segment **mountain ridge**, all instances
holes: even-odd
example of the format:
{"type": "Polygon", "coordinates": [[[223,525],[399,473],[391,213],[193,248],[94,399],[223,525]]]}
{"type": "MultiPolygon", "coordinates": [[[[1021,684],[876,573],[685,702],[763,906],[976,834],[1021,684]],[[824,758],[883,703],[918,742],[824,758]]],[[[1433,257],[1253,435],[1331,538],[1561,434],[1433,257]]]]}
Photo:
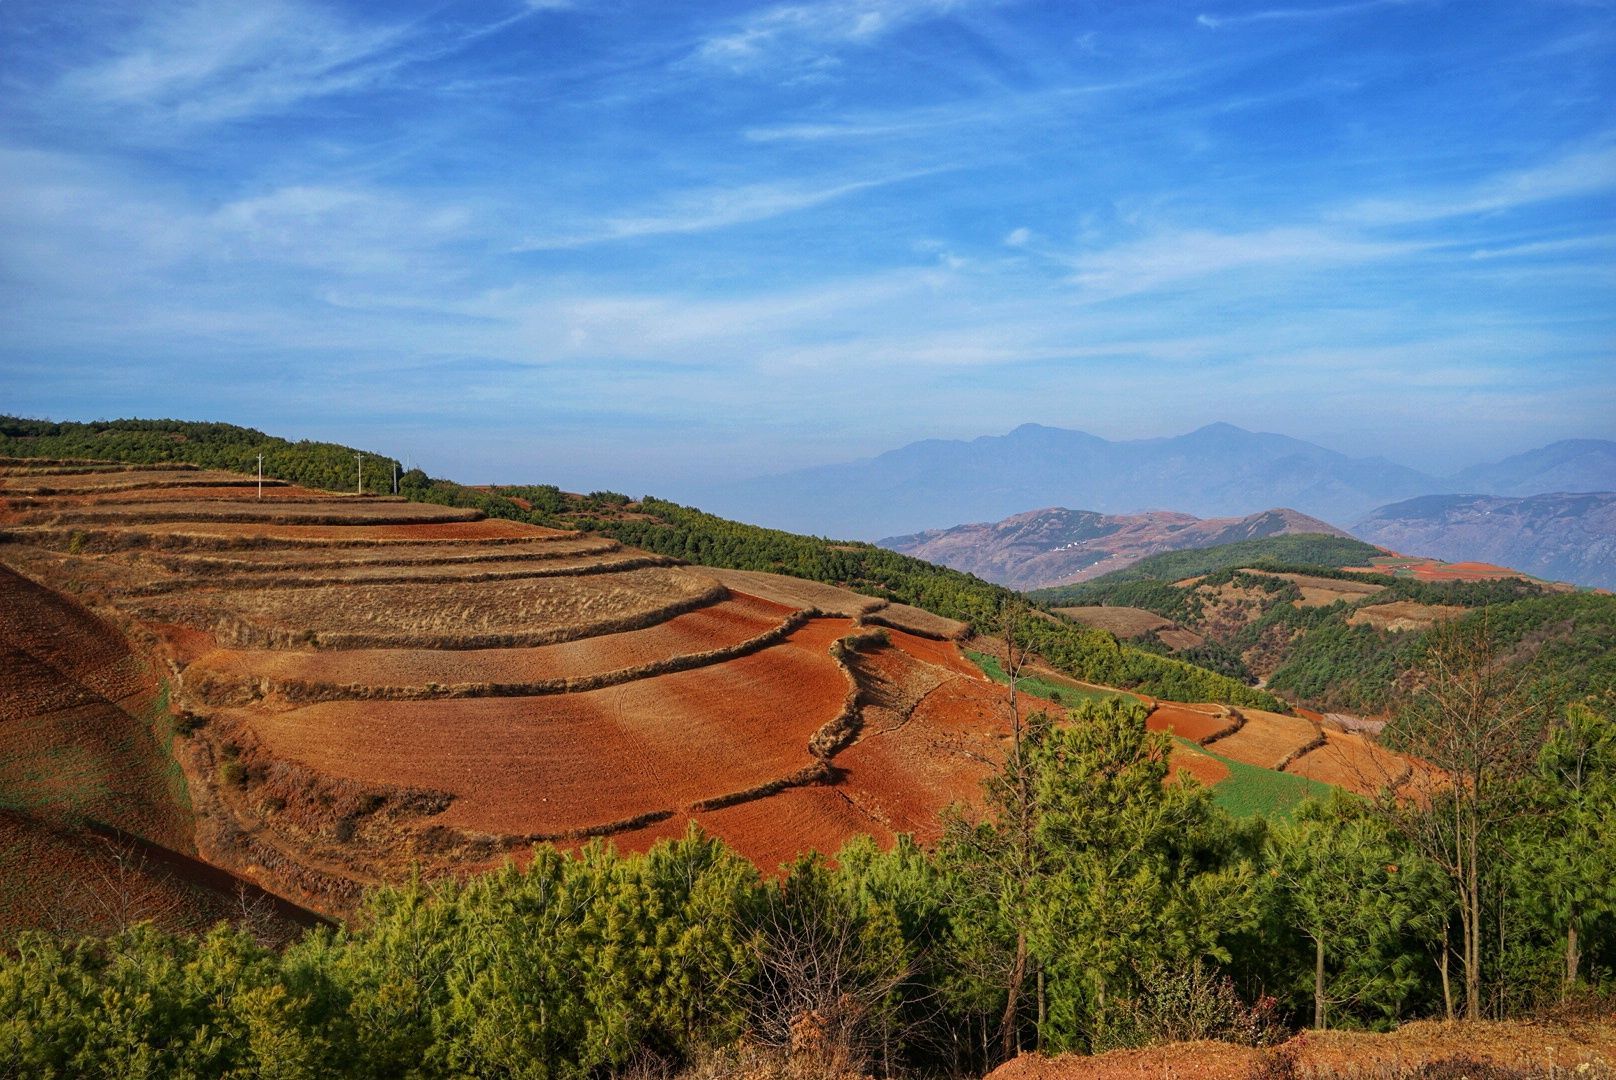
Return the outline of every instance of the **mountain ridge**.
{"type": "Polygon", "coordinates": [[[1289,435],[1251,431],[1219,421],[1180,435],[1111,441],[1084,431],[1026,423],[1003,435],[921,440],[855,461],[822,465],[711,487],[693,499],[719,513],[797,532],[861,539],[902,536],[969,523],[997,522],[1034,507],[1078,507],[1108,515],[1134,514],[1164,508],[1205,518],[1243,516],[1281,505],[1334,524],[1358,520],[1379,507],[1422,495],[1468,490],[1489,494],[1536,494],[1519,488],[1560,480],[1544,490],[1616,490],[1616,440],[1569,439],[1445,477],[1377,457],[1354,457],[1289,435]]]}
{"type": "Polygon", "coordinates": [[[880,546],[942,564],[1012,588],[1025,589],[1089,580],[1159,552],[1218,546],[1232,542],[1291,534],[1349,535],[1327,523],[1287,508],[1274,508],[1241,517],[1204,519],[1173,511],[1152,511],[1131,515],[1108,515],[1091,511],[1052,507],[1014,515],[996,522],[974,523],[883,539],[880,546]]]}

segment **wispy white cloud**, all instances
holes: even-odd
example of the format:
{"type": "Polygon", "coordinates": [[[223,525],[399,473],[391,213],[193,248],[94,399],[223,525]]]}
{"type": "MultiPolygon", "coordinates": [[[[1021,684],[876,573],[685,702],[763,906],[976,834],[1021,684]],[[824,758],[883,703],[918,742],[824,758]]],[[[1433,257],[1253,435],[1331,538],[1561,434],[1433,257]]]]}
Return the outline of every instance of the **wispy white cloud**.
{"type": "Polygon", "coordinates": [[[809,2],[780,4],[757,11],[701,39],[691,58],[697,62],[737,72],[750,71],[787,61],[824,60],[829,52],[849,46],[868,45],[905,26],[948,14],[984,0],[813,0],[809,2]]]}
{"type": "Polygon", "coordinates": [[[329,9],[307,6],[291,0],[265,0],[248,6],[183,3],[158,7],[117,48],[111,59],[70,72],[57,87],[57,97],[73,99],[90,108],[142,116],[180,127],[226,121],[284,109],[300,101],[372,85],[403,61],[399,50],[410,34],[407,26],[364,26],[338,18],[329,9]]]}
{"type": "Polygon", "coordinates": [[[1071,280],[1089,296],[1107,298],[1146,292],[1189,281],[1206,279],[1236,271],[1275,267],[1291,273],[1406,256],[1421,249],[1412,243],[1371,240],[1316,226],[1281,226],[1245,232],[1218,232],[1201,229],[1164,229],[1140,239],[1097,251],[1057,256],[1071,265],[1071,280]]]}
{"type": "Polygon", "coordinates": [[[1492,213],[1547,201],[1588,195],[1616,188],[1616,135],[1608,134],[1591,147],[1571,151],[1541,165],[1492,176],[1468,186],[1409,197],[1361,200],[1338,211],[1341,218],[1376,225],[1392,225],[1434,221],[1466,215],[1492,213]]]}
{"type": "Polygon", "coordinates": [[[901,183],[931,174],[938,170],[920,170],[883,177],[815,186],[774,183],[763,183],[688,192],[669,200],[664,206],[642,213],[604,218],[592,226],[569,232],[529,237],[515,247],[519,251],[556,250],[638,238],[696,233],[762,221],[829,203],[871,189],[901,183]]]}
{"type": "Polygon", "coordinates": [[[1351,2],[1309,7],[1276,8],[1227,14],[1215,14],[1203,13],[1197,16],[1196,22],[1205,28],[1216,29],[1224,26],[1273,21],[1316,20],[1345,16],[1380,8],[1406,5],[1416,0],[1356,0],[1351,2]]]}

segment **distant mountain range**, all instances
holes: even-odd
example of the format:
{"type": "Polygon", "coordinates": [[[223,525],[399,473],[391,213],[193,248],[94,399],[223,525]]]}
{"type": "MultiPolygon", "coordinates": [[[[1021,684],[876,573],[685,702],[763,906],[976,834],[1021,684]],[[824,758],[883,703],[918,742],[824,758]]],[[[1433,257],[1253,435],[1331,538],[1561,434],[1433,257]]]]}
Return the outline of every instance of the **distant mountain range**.
{"type": "Polygon", "coordinates": [[[1356,458],[1289,436],[1252,432],[1221,422],[1175,437],[1113,442],[1084,432],[1026,424],[1003,436],[917,442],[870,459],[800,470],[700,492],[699,505],[714,512],[788,530],[845,538],[868,539],[950,527],[962,522],[995,522],[1040,506],[1076,506],[1103,516],[1167,509],[1200,517],[1243,516],[1281,505],[1332,523],[1353,522],[1380,506],[1424,495],[1461,491],[1503,495],[1616,490],[1616,441],[1568,440],[1442,478],[1378,458],[1356,458]]]}
{"type": "Polygon", "coordinates": [[[1616,590],[1616,492],[1539,494],[1521,498],[1468,495],[1431,495],[1381,507],[1354,525],[1351,532],[1361,539],[1405,553],[1415,553],[1454,561],[1473,560],[1500,564],[1546,579],[1616,590]]]}
{"type": "Polygon", "coordinates": [[[1022,590],[1086,580],[1119,569],[1145,557],[1167,551],[1208,547],[1287,534],[1323,534],[1343,537],[1347,534],[1324,522],[1287,509],[1274,509],[1240,518],[1200,519],[1184,513],[1155,512],[1133,515],[1110,515],[1053,507],[1019,514],[995,523],[970,524],[879,540],[883,547],[962,570],[987,580],[1022,590]]]}

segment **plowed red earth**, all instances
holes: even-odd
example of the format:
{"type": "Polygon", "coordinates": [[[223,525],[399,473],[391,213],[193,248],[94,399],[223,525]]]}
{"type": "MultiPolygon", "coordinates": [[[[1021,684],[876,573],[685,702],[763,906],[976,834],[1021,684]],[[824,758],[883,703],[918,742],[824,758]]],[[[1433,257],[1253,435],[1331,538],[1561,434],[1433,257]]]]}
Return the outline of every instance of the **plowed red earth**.
{"type": "Polygon", "coordinates": [[[1232,719],[1226,716],[1216,716],[1176,704],[1159,704],[1149,715],[1146,722],[1148,730],[1166,732],[1193,742],[1198,742],[1202,739],[1227,729],[1232,725],[1232,719]]]}
{"type": "MultiPolygon", "coordinates": [[[[838,755],[835,762],[844,775],[840,786],[860,809],[895,832],[909,832],[924,843],[937,838],[941,829],[940,813],[952,804],[980,801],[982,780],[1003,757],[1009,729],[1005,691],[981,676],[952,672],[939,683],[932,668],[932,686],[906,716],[883,728],[868,723],[859,741],[838,755]]],[[[914,675],[901,668],[919,666],[906,651],[886,650],[884,674],[896,680],[914,675]]],[[[1035,708],[1042,703],[1026,698],[1023,710],[1035,708]]]]}
{"type": "Polygon", "coordinates": [[[1137,1050],[1116,1051],[1090,1057],[1023,1054],[992,1072],[988,1080],[1240,1080],[1259,1075],[1330,1078],[1363,1077],[1463,1076],[1466,1070],[1455,1068],[1426,1071],[1426,1066],[1461,1059],[1507,1067],[1520,1076],[1608,1078],[1616,1074],[1616,1017],[1606,1016],[1584,1021],[1548,1022],[1531,1021],[1442,1023],[1427,1020],[1408,1024],[1388,1033],[1307,1030],[1277,1049],[1264,1051],[1211,1041],[1169,1044],[1137,1050]]]}
{"type": "Polygon", "coordinates": [[[915,659],[972,679],[986,683],[986,678],[978,668],[967,659],[953,641],[940,641],[889,628],[888,635],[892,644],[915,659]]]}
{"type": "Polygon", "coordinates": [[[419,687],[431,684],[528,683],[567,678],[580,678],[667,661],[680,656],[735,646],[779,626],[791,609],[736,593],[732,598],[641,630],[529,648],[472,650],[364,649],[323,651],[255,650],[217,650],[200,658],[186,673],[187,679],[296,681],[330,685],[419,687]]]}
{"type": "Polygon", "coordinates": [[[1230,771],[1224,763],[1206,754],[1195,751],[1181,745],[1174,745],[1169,757],[1169,777],[1176,777],[1181,771],[1185,771],[1204,785],[1212,786],[1229,777],[1230,771]]]}
{"type": "Polygon", "coordinates": [[[172,486],[141,485],[137,486],[82,487],[51,501],[53,506],[112,506],[126,504],[172,504],[179,506],[195,501],[208,502],[228,501],[252,507],[273,507],[282,503],[296,503],[305,505],[312,501],[328,499],[326,493],[292,485],[266,487],[261,500],[250,484],[223,484],[212,486],[200,484],[180,484],[172,486]]]}
{"type": "Polygon", "coordinates": [[[769,797],[694,815],[678,815],[649,829],[624,834],[616,840],[621,850],[642,851],[658,840],[681,836],[692,819],[709,833],[720,837],[767,874],[811,850],[832,856],[853,837],[868,833],[883,847],[889,847],[896,837],[885,825],[860,810],[838,787],[815,786],[789,789],[769,797]]]}
{"type": "Polygon", "coordinates": [[[751,788],[793,773],[811,763],[806,744],[816,729],[839,713],[849,684],[829,656],[829,644],[852,629],[849,620],[814,620],[778,645],[728,663],[577,694],[517,699],[467,699],[433,702],[329,702],[274,715],[241,715],[271,750],[336,778],[448,792],[456,799],[438,822],[482,832],[523,835],[563,833],[751,788]]]}
{"type": "Polygon", "coordinates": [[[129,531],[144,533],[225,538],[263,538],[299,541],[414,541],[481,540],[543,536],[572,536],[569,532],[498,519],[487,519],[482,521],[452,522],[418,525],[282,525],[262,523],[233,523],[193,522],[143,526],[129,531]]]}

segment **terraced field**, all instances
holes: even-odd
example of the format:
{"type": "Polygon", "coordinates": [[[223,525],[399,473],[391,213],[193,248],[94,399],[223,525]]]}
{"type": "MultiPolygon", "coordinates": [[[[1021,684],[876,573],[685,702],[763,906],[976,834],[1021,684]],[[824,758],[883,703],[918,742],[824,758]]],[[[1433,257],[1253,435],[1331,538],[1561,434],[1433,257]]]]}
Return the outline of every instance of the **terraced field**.
{"type": "Polygon", "coordinates": [[[638,849],[697,821],[769,869],[807,848],[833,850],[855,833],[935,835],[938,812],[951,801],[975,799],[1006,734],[1003,694],[958,651],[962,624],[848,591],[774,575],[702,570],[590,536],[483,518],[475,511],[295,488],[226,472],[0,461],[0,584],[79,628],[60,650],[75,662],[73,680],[51,665],[49,619],[8,619],[0,651],[0,790],[13,801],[70,803],[84,816],[202,857],[320,912],[343,913],[365,883],[424,873],[466,872],[524,852],[539,839],[570,843],[599,835],[638,849]],[[140,792],[121,793],[114,778],[125,761],[144,762],[140,792]]]}

